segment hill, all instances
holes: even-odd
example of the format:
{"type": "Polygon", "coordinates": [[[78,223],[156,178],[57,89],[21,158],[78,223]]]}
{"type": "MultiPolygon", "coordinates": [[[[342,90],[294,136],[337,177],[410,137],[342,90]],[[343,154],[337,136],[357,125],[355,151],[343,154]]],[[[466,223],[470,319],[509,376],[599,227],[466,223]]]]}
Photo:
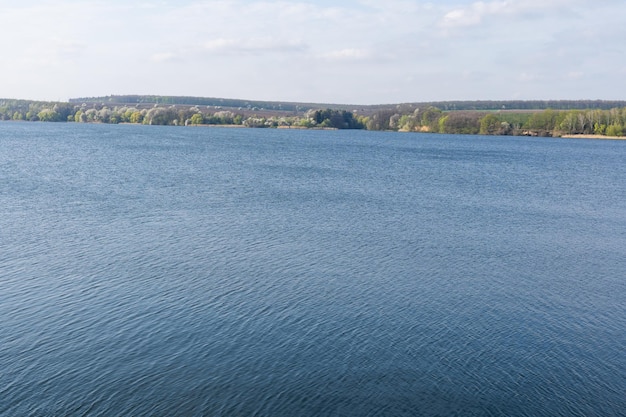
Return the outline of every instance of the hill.
{"type": "Polygon", "coordinates": [[[110,96],[73,98],[68,101],[73,104],[93,104],[114,106],[133,105],[143,106],[164,105],[197,106],[209,106],[215,109],[235,110],[245,112],[273,112],[299,114],[303,114],[310,110],[323,109],[328,109],[351,111],[364,115],[369,115],[384,110],[395,110],[410,111],[411,109],[435,107],[444,111],[488,111],[511,110],[585,110],[594,109],[607,110],[620,107],[626,107],[626,100],[533,100],[529,101],[521,100],[497,101],[490,100],[484,101],[443,101],[364,105],[348,104],[267,101],[204,97],[179,96],[137,95],[112,95],[110,96]]]}

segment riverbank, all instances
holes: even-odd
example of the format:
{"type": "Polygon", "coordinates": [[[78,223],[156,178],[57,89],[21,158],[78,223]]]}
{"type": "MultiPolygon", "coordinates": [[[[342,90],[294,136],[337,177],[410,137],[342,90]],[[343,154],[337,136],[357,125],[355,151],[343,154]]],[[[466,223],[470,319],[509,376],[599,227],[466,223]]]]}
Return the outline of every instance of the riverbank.
{"type": "Polygon", "coordinates": [[[594,139],[615,140],[626,140],[626,137],[611,136],[599,135],[575,134],[571,134],[573,135],[564,135],[560,136],[563,138],[580,139],[594,139]]]}

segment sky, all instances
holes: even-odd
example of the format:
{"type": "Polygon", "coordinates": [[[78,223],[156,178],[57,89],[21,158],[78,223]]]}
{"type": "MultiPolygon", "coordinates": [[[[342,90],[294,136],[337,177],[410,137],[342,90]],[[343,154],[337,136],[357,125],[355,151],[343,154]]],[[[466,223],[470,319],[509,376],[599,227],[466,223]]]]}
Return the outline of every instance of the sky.
{"type": "Polygon", "coordinates": [[[626,99],[626,0],[452,0],[432,1],[412,0],[284,1],[262,0],[140,0],[44,0],[16,1],[0,0],[0,98],[64,101],[76,97],[130,94],[174,95],[343,104],[375,104],[454,100],[626,99]]]}

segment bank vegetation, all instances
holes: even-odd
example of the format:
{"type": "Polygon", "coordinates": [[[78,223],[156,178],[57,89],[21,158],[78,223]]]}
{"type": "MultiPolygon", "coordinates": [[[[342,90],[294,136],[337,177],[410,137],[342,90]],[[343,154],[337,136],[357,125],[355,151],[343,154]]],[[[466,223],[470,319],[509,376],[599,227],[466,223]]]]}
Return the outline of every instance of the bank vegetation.
{"type": "MultiPolygon", "coordinates": [[[[553,137],[577,135],[589,135],[619,137],[626,135],[626,106],[607,108],[607,102],[571,102],[572,109],[563,108],[563,102],[544,102],[555,104],[559,109],[550,108],[538,109],[527,108],[531,102],[473,102],[437,103],[407,104],[383,106],[367,106],[350,110],[348,106],[317,108],[313,105],[296,105],[288,103],[275,103],[261,107],[248,105],[235,107],[241,101],[219,102],[230,106],[173,103],[174,99],[166,100],[157,96],[121,96],[117,101],[105,100],[52,102],[0,99],[0,120],[57,122],[164,125],[187,126],[235,126],[259,128],[356,129],[457,134],[505,135],[553,137]]],[[[621,101],[609,104],[626,104],[621,101]]],[[[265,102],[253,103],[262,106],[265,102]]],[[[183,102],[184,98],[175,98],[183,102]]]]}

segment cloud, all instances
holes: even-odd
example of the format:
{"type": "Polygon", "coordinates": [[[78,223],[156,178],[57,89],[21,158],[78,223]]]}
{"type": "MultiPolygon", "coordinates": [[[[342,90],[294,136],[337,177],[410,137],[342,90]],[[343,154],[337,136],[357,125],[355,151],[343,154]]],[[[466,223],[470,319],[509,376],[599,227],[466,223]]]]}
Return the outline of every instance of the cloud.
{"type": "Polygon", "coordinates": [[[499,1],[488,3],[481,2],[477,2],[468,7],[455,9],[445,14],[441,24],[445,28],[468,26],[480,24],[486,16],[501,14],[506,12],[507,7],[510,8],[510,2],[506,1],[499,1]]]}
{"type": "Polygon", "coordinates": [[[622,43],[626,30],[622,24],[626,3],[622,0],[403,0],[347,0],[343,2],[300,0],[141,0],[135,3],[121,0],[33,0],[28,3],[0,0],[0,27],[13,36],[0,39],[5,61],[0,67],[0,91],[16,97],[91,95],[134,92],[224,96],[315,101],[384,102],[447,98],[489,99],[510,96],[515,85],[523,85],[524,97],[541,96],[564,97],[574,94],[584,97],[586,90],[604,96],[617,95],[625,67],[622,43]],[[32,80],[45,71],[58,82],[35,84],[32,80]],[[174,77],[178,80],[165,88],[162,79],[174,77]],[[296,88],[276,89],[287,82],[296,88]],[[576,78],[577,90],[570,88],[576,78]],[[363,89],[363,85],[383,87],[363,89]],[[588,22],[603,22],[599,27],[588,22]],[[394,89],[387,88],[393,79],[394,89]]]}
{"type": "Polygon", "coordinates": [[[518,75],[518,81],[526,83],[530,82],[534,82],[542,80],[543,78],[540,74],[531,72],[522,72],[522,73],[518,75]]]}
{"type": "Polygon", "coordinates": [[[244,39],[226,38],[220,38],[212,39],[204,43],[203,49],[212,53],[231,55],[253,55],[269,53],[297,53],[306,51],[309,47],[304,42],[296,40],[285,40],[269,38],[253,38],[244,39]]]}
{"type": "Polygon", "coordinates": [[[345,48],[347,49],[336,50],[320,55],[324,59],[332,61],[361,61],[372,57],[371,51],[365,49],[355,48],[345,48]]]}
{"type": "Polygon", "coordinates": [[[514,17],[550,14],[552,12],[572,13],[572,9],[576,6],[582,3],[588,2],[588,0],[497,0],[488,2],[478,1],[464,7],[456,8],[447,12],[440,21],[440,26],[448,29],[462,27],[479,25],[486,21],[490,18],[503,16],[514,17]]]}

